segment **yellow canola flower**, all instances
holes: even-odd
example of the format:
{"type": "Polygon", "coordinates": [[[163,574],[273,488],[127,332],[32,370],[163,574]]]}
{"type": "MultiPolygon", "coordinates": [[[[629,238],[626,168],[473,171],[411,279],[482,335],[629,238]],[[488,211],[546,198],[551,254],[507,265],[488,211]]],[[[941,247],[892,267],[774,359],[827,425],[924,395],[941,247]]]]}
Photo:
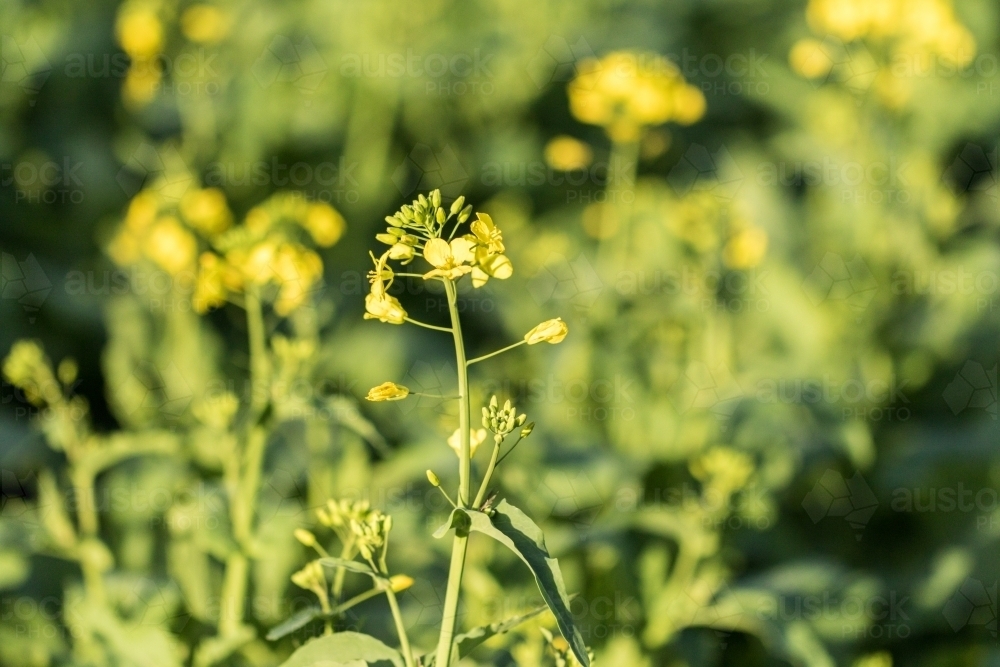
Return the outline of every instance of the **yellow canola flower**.
{"type": "Polygon", "coordinates": [[[366,397],[367,400],[375,402],[400,400],[406,398],[410,392],[407,387],[390,382],[386,382],[370,389],[366,397]]]}
{"type": "Polygon", "coordinates": [[[204,252],[199,259],[199,272],[195,284],[195,290],[192,300],[192,304],[196,312],[203,313],[224,304],[228,293],[226,275],[230,270],[219,256],[209,252],[204,252]]]}
{"type": "Polygon", "coordinates": [[[376,269],[368,274],[372,285],[369,295],[365,298],[366,312],[363,319],[377,319],[385,323],[402,324],[408,315],[398,300],[387,292],[393,281],[393,271],[387,266],[388,252],[375,261],[376,269]]]}
{"type": "Polygon", "coordinates": [[[126,53],[134,59],[149,58],[156,55],[161,51],[163,44],[163,26],[156,14],[151,8],[141,7],[129,7],[127,4],[119,14],[116,24],[116,32],[119,42],[126,53]]]}
{"type": "Polygon", "coordinates": [[[195,238],[176,218],[168,216],[158,220],[150,230],[142,245],[143,252],[146,256],[172,275],[176,275],[193,265],[197,252],[197,242],[195,238]]]}
{"type": "Polygon", "coordinates": [[[554,318],[541,323],[525,334],[524,339],[528,345],[532,345],[543,342],[554,344],[562,342],[568,333],[568,325],[560,318],[554,318]]]}
{"type": "Polygon", "coordinates": [[[344,219],[338,212],[326,203],[321,202],[309,204],[302,224],[310,234],[315,242],[322,247],[329,247],[336,243],[344,233],[346,226],[344,219]]]}
{"type": "Polygon", "coordinates": [[[471,262],[475,260],[475,256],[472,250],[475,244],[467,238],[461,237],[448,242],[443,239],[437,238],[430,239],[426,242],[423,253],[425,259],[435,268],[423,275],[424,280],[439,277],[455,280],[472,271],[471,262]]]}
{"type": "Polygon", "coordinates": [[[551,168],[561,171],[571,171],[585,169],[590,165],[593,159],[593,152],[589,145],[572,137],[565,135],[559,135],[548,142],[544,150],[545,161],[551,168]]]}
{"type": "Polygon", "coordinates": [[[217,7],[206,4],[195,4],[186,9],[181,16],[180,23],[183,34],[192,42],[209,44],[221,41],[229,33],[230,21],[224,12],[217,7]]]}
{"type": "Polygon", "coordinates": [[[749,269],[758,265],[765,255],[768,244],[768,238],[765,231],[757,227],[749,227],[738,232],[731,237],[724,248],[722,255],[723,261],[727,267],[735,269],[749,269]]]}
{"type": "Polygon", "coordinates": [[[579,75],[569,84],[568,91],[571,111],[576,118],[586,123],[603,126],[614,141],[633,142],[639,139],[643,128],[664,123],[671,120],[684,124],[695,123],[705,112],[705,99],[700,90],[686,83],[676,66],[658,54],[617,51],[608,54],[600,60],[586,59],[578,65],[579,75]]]}
{"type": "Polygon", "coordinates": [[[501,231],[495,226],[491,217],[487,214],[479,212],[476,220],[471,223],[470,227],[475,243],[486,248],[490,254],[501,254],[505,252],[501,231]]]}
{"type": "MultiPolygon", "coordinates": [[[[481,428],[479,429],[470,429],[470,456],[474,456],[479,446],[486,440],[487,434],[486,429],[481,428]]],[[[448,444],[459,457],[461,456],[461,433],[460,429],[456,429],[448,439],[448,444]]]]}
{"type": "Polygon", "coordinates": [[[228,208],[225,195],[222,191],[216,188],[208,188],[189,191],[182,198],[180,204],[180,210],[184,218],[190,225],[203,234],[209,237],[215,236],[229,228],[232,223],[232,215],[228,208]]]}
{"type": "Polygon", "coordinates": [[[808,79],[815,79],[826,76],[833,69],[834,61],[824,44],[818,40],[807,37],[796,42],[789,54],[789,63],[793,71],[808,79]]]}
{"type": "Polygon", "coordinates": [[[394,593],[399,593],[409,588],[416,582],[413,578],[406,575],[392,575],[389,580],[390,587],[394,593]]]}

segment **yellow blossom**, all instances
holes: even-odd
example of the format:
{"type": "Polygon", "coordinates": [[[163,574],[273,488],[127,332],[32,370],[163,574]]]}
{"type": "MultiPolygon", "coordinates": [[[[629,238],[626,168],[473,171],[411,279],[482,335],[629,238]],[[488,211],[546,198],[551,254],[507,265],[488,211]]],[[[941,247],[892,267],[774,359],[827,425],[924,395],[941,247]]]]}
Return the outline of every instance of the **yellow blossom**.
{"type": "Polygon", "coordinates": [[[191,267],[194,262],[197,251],[197,243],[193,235],[183,227],[177,219],[172,217],[164,217],[156,222],[145,239],[143,245],[144,254],[172,275],[176,275],[182,271],[191,267]]]}
{"type": "Polygon", "coordinates": [[[342,216],[328,204],[320,202],[309,205],[303,222],[304,226],[318,245],[325,247],[331,246],[337,242],[344,233],[346,224],[342,216]]]}
{"type": "MultiPolygon", "coordinates": [[[[486,429],[481,428],[479,429],[470,429],[470,456],[474,456],[479,446],[486,440],[487,434],[486,429]]],[[[461,458],[461,433],[460,429],[456,429],[448,439],[448,444],[455,452],[461,458]]]]}
{"type": "Polygon", "coordinates": [[[544,154],[546,162],[551,168],[561,171],[570,171],[584,169],[590,165],[593,159],[593,153],[589,145],[572,137],[565,135],[560,135],[549,141],[545,147],[544,154]]]}
{"type": "Polygon", "coordinates": [[[204,43],[215,43],[221,41],[229,31],[229,21],[227,16],[217,7],[205,4],[196,4],[187,8],[181,16],[180,24],[183,33],[191,42],[204,43]]]}
{"type": "Polygon", "coordinates": [[[808,79],[816,79],[827,75],[833,69],[834,61],[823,43],[815,39],[809,38],[797,41],[789,54],[789,64],[795,72],[808,79]]]}
{"type": "Polygon", "coordinates": [[[148,8],[130,8],[126,6],[119,15],[116,26],[117,39],[125,52],[134,59],[153,57],[160,52],[163,42],[163,29],[162,24],[154,11],[148,8]]]}
{"type": "Polygon", "coordinates": [[[490,254],[501,254],[505,251],[505,247],[503,243],[501,231],[494,224],[490,215],[481,212],[476,214],[478,219],[473,221],[470,226],[474,242],[478,245],[486,248],[490,254]]]}
{"type": "Polygon", "coordinates": [[[226,278],[226,268],[222,258],[210,252],[204,252],[199,259],[199,270],[195,285],[195,290],[192,300],[192,304],[196,312],[204,313],[225,303],[227,295],[226,278]]]}
{"type": "Polygon", "coordinates": [[[560,343],[564,339],[568,333],[568,327],[564,321],[560,318],[554,318],[541,323],[525,334],[524,339],[529,345],[545,342],[552,344],[560,343]]]}
{"type": "Polygon", "coordinates": [[[408,315],[397,299],[386,292],[393,282],[393,271],[387,266],[388,252],[375,261],[376,268],[368,275],[372,284],[370,293],[365,299],[366,311],[363,319],[378,319],[383,322],[394,324],[402,324],[408,315]]]}
{"type": "Polygon", "coordinates": [[[373,402],[401,400],[407,397],[410,393],[407,387],[390,382],[386,382],[369,390],[366,399],[373,402]]]}
{"type": "Polygon", "coordinates": [[[180,204],[181,213],[189,224],[200,232],[210,237],[225,231],[232,223],[232,216],[228,208],[224,193],[216,188],[190,190],[182,198],[180,204]]]}
{"type": "Polygon", "coordinates": [[[757,227],[749,227],[738,232],[731,237],[724,248],[722,253],[723,261],[727,267],[735,269],[749,269],[760,263],[766,253],[768,242],[768,238],[765,231],[757,227]]]}
{"type": "Polygon", "coordinates": [[[470,264],[475,258],[472,251],[473,243],[469,239],[462,237],[453,240],[449,243],[443,239],[434,238],[427,241],[424,248],[424,258],[435,268],[423,275],[424,279],[439,277],[455,280],[472,271],[470,264]]]}

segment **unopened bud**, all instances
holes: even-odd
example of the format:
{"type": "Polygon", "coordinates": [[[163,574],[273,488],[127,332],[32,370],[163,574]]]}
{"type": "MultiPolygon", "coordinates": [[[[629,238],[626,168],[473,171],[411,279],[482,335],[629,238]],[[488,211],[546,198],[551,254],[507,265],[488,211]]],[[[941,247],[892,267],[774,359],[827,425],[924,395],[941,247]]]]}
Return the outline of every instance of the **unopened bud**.
{"type": "Polygon", "coordinates": [[[316,545],[317,541],[315,535],[309,531],[304,529],[295,529],[294,534],[295,538],[306,547],[312,547],[316,545]]]}
{"type": "Polygon", "coordinates": [[[465,196],[459,196],[453,203],[450,208],[450,215],[454,215],[458,214],[461,210],[464,204],[465,200],[465,196]]]}
{"type": "Polygon", "coordinates": [[[427,470],[426,473],[427,478],[431,485],[435,487],[440,487],[441,485],[440,479],[438,477],[432,470],[427,470]]]}
{"type": "Polygon", "coordinates": [[[520,432],[520,438],[525,438],[529,436],[533,430],[535,423],[531,422],[526,425],[520,432]]]}
{"type": "Polygon", "coordinates": [[[392,591],[396,593],[404,591],[413,585],[414,579],[406,575],[395,575],[390,578],[390,587],[392,591]]]}

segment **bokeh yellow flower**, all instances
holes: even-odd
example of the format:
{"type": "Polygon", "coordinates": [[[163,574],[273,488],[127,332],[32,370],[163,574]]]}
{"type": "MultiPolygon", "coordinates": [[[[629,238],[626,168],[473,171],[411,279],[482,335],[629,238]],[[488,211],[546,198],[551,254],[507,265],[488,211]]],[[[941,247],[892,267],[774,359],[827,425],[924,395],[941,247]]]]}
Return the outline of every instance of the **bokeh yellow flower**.
{"type": "Polygon", "coordinates": [[[116,25],[116,32],[119,43],[125,52],[134,59],[140,59],[153,57],[161,51],[163,44],[163,26],[155,11],[150,7],[135,5],[127,5],[120,11],[116,25]]]}
{"type": "Polygon", "coordinates": [[[568,86],[570,108],[575,117],[585,123],[603,126],[613,141],[632,142],[639,139],[644,128],[662,124],[671,120],[684,124],[695,123],[705,112],[705,99],[700,90],[686,83],[678,68],[665,58],[656,54],[618,51],[610,53],[599,60],[587,59],[578,64],[578,75],[568,86]]]}
{"type": "Polygon", "coordinates": [[[180,210],[186,222],[205,236],[212,237],[228,229],[232,223],[232,215],[228,207],[224,193],[216,188],[190,190],[184,195],[180,203],[180,210]]]}
{"type": "Polygon", "coordinates": [[[748,227],[737,232],[727,241],[722,254],[723,262],[727,267],[735,269],[749,269],[758,265],[767,251],[768,239],[766,232],[758,227],[748,227]]]}
{"type": "Polygon", "coordinates": [[[157,220],[149,231],[143,243],[143,253],[149,258],[172,275],[176,275],[183,271],[192,267],[197,253],[197,240],[175,217],[169,216],[157,220]]]}
{"type": "Polygon", "coordinates": [[[230,23],[228,16],[218,7],[206,4],[196,4],[187,8],[183,13],[180,20],[181,29],[186,38],[193,42],[200,43],[215,43],[221,41],[228,34],[230,23]]]}
{"type": "Polygon", "coordinates": [[[335,244],[342,236],[346,228],[346,224],[342,216],[334,209],[326,203],[320,202],[309,205],[303,222],[304,226],[318,245],[325,247],[335,244]]]}
{"type": "Polygon", "coordinates": [[[572,137],[565,135],[560,135],[550,140],[545,147],[544,154],[546,162],[551,168],[561,171],[570,171],[584,169],[590,166],[593,159],[593,153],[589,145],[572,137]]]}
{"type": "MultiPolygon", "coordinates": [[[[479,429],[470,429],[470,456],[474,456],[480,445],[486,440],[487,432],[483,427],[479,429]]],[[[448,439],[448,444],[459,457],[461,456],[461,429],[456,429],[448,439]]]]}

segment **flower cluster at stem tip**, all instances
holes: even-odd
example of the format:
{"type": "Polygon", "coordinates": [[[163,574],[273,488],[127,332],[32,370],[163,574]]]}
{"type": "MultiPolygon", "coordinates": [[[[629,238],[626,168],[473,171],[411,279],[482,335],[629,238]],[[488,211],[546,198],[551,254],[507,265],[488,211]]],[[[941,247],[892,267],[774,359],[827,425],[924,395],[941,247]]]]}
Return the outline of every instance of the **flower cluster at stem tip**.
{"type": "Polygon", "coordinates": [[[639,140],[644,128],[659,125],[672,120],[683,125],[690,125],[702,117],[706,107],[705,97],[698,88],[687,83],[677,66],[659,54],[618,51],[607,54],[599,60],[591,58],[583,61],[578,65],[578,75],[568,86],[570,109],[575,117],[585,123],[602,126],[615,142],[632,142],[639,140]]]}
{"type": "Polygon", "coordinates": [[[324,273],[320,256],[306,245],[306,241],[322,247],[331,246],[341,238],[346,226],[343,217],[326,203],[307,201],[294,193],[278,193],[248,211],[242,225],[235,225],[223,191],[214,188],[188,190],[177,202],[155,189],[144,190],[135,196],[129,205],[124,221],[109,245],[109,254],[118,265],[128,266],[147,261],[179,279],[184,276],[194,276],[192,306],[196,312],[203,313],[220,306],[250,288],[260,290],[264,296],[271,298],[275,312],[285,317],[304,304],[324,273]]]}

